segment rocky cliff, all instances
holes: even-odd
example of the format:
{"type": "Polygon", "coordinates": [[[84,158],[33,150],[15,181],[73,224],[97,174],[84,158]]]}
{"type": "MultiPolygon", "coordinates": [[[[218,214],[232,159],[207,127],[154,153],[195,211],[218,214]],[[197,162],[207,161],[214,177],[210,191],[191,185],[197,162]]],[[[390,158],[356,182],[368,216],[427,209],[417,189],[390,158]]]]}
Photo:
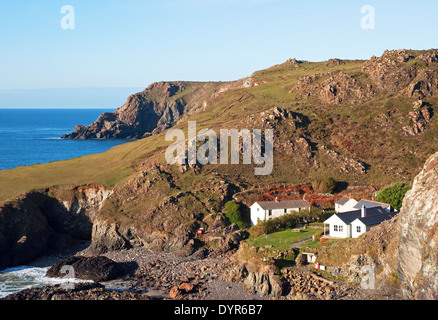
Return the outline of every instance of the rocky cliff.
{"type": "Polygon", "coordinates": [[[107,200],[97,216],[93,224],[91,249],[99,253],[142,246],[155,251],[173,252],[183,256],[190,255],[199,247],[205,245],[216,251],[226,251],[235,246],[244,238],[244,231],[229,222],[221,211],[224,203],[232,197],[234,186],[227,183],[211,175],[207,187],[202,181],[202,177],[197,175],[194,168],[188,168],[182,176],[175,173],[170,166],[152,166],[114,189],[114,193],[107,200]],[[201,226],[206,232],[198,238],[196,232],[201,226]],[[190,186],[190,190],[181,190],[190,186]]]}
{"type": "Polygon", "coordinates": [[[400,228],[398,254],[398,272],[404,293],[407,298],[424,299],[438,299],[438,152],[427,161],[423,169],[415,179],[412,189],[406,194],[400,215],[400,228]]]}
{"type": "Polygon", "coordinates": [[[128,97],[124,105],[119,108],[115,111],[110,113],[103,113],[95,122],[88,126],[77,125],[72,133],[65,135],[61,138],[68,139],[137,139],[146,137],[153,134],[159,133],[163,130],[176,124],[179,119],[195,108],[203,105],[205,97],[212,94],[219,83],[207,82],[203,83],[187,82],[159,82],[152,84],[142,92],[134,94],[128,97]]]}
{"type": "Polygon", "coordinates": [[[98,185],[87,185],[78,187],[56,187],[44,190],[30,192],[15,200],[4,203],[0,206],[0,269],[27,263],[50,250],[57,250],[73,246],[76,240],[90,240],[93,222],[96,214],[101,208],[103,202],[111,192],[98,185]]]}

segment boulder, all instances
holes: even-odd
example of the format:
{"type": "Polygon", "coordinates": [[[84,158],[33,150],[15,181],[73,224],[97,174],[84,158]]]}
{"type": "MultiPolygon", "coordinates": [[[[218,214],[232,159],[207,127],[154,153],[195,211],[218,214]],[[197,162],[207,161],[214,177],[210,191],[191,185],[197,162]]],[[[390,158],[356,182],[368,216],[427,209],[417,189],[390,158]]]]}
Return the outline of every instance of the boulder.
{"type": "Polygon", "coordinates": [[[66,276],[62,269],[65,266],[69,266],[73,267],[74,273],[74,277],[80,279],[97,281],[96,282],[113,280],[123,275],[125,271],[123,265],[103,256],[91,257],[73,256],[55,264],[50,267],[46,274],[47,277],[62,277],[66,276]]]}
{"type": "Polygon", "coordinates": [[[270,272],[250,272],[244,281],[244,286],[246,290],[250,293],[255,294],[260,294],[258,295],[263,296],[280,297],[282,294],[282,285],[281,281],[277,276],[270,272]]]}

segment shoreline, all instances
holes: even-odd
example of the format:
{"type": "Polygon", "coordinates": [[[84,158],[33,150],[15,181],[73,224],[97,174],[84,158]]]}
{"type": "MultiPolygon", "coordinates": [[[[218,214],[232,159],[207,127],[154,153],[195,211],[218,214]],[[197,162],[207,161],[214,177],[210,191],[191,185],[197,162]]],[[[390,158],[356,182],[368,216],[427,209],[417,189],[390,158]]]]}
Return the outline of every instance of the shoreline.
{"type": "MultiPolygon", "coordinates": [[[[243,281],[226,281],[223,276],[226,269],[237,266],[231,260],[232,252],[211,256],[204,256],[205,252],[199,251],[190,256],[184,257],[178,256],[172,253],[154,252],[144,247],[134,248],[118,251],[113,251],[98,255],[91,251],[86,242],[76,248],[56,254],[51,254],[35,260],[32,265],[36,267],[46,267],[65,258],[75,256],[89,257],[104,256],[118,263],[130,264],[135,267],[127,274],[114,280],[84,284],[75,284],[75,288],[80,292],[59,292],[59,285],[38,287],[23,290],[2,299],[32,299],[36,300],[47,297],[51,299],[70,300],[173,300],[227,300],[231,301],[254,300],[268,300],[272,297],[248,292],[245,288],[243,281]],[[185,291],[177,288],[190,288],[185,291]]],[[[385,290],[376,290],[368,291],[353,287],[345,283],[331,280],[334,284],[330,288],[331,292],[341,292],[335,300],[383,300],[398,299],[398,295],[394,292],[385,292],[385,290]]],[[[289,267],[284,276],[291,279],[298,277],[304,279],[304,283],[296,283],[298,289],[300,285],[303,291],[284,294],[274,299],[281,300],[327,300],[322,295],[319,299],[304,292],[311,292],[314,285],[319,286],[316,282],[311,283],[313,275],[312,271],[305,267],[289,267]]],[[[293,286],[291,282],[285,282],[286,286],[293,286]]]]}

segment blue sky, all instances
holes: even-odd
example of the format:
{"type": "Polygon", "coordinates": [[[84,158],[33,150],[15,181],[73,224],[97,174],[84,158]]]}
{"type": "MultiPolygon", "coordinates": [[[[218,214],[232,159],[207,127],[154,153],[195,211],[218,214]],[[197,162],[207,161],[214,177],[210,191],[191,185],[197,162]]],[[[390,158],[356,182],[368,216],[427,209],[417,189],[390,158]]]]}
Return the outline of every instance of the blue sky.
{"type": "MultiPolygon", "coordinates": [[[[106,87],[109,92],[114,87],[131,88],[135,92],[153,82],[165,80],[191,80],[195,81],[218,80],[235,80],[249,75],[253,72],[295,57],[302,60],[319,61],[331,58],[368,59],[373,55],[380,56],[385,49],[428,49],[437,47],[438,25],[435,21],[438,10],[438,2],[434,0],[405,1],[385,0],[376,1],[360,0],[304,1],[278,0],[164,0],[156,1],[124,0],[21,0],[17,1],[2,1],[0,5],[0,107],[11,106],[11,90],[19,90],[58,88],[73,88],[92,87],[106,87]],[[361,29],[361,7],[371,4],[375,10],[375,30],[361,29]],[[75,10],[75,30],[61,29],[61,8],[65,5],[72,5],[75,10]]],[[[99,101],[98,97],[81,98],[79,93],[78,100],[73,99],[70,104],[105,106],[112,101],[99,101]]],[[[112,100],[117,104],[123,103],[127,96],[112,100]]],[[[29,99],[19,103],[32,105],[33,101],[29,99]]]]}

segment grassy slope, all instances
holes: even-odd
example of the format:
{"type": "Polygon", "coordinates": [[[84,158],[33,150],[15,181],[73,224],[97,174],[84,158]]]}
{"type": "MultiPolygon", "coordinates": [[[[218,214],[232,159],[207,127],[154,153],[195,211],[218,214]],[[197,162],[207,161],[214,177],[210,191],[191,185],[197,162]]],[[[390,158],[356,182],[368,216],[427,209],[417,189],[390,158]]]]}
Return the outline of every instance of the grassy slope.
{"type": "Polygon", "coordinates": [[[160,142],[154,136],[147,140],[149,141],[141,140],[114,147],[107,152],[68,160],[30,166],[25,166],[10,170],[0,171],[0,201],[2,201],[16,197],[25,191],[49,187],[53,185],[61,185],[68,184],[77,185],[91,183],[98,183],[108,186],[112,186],[120,180],[130,175],[133,171],[133,166],[142,158],[147,157],[148,153],[155,148],[154,139],[160,142]]]}

